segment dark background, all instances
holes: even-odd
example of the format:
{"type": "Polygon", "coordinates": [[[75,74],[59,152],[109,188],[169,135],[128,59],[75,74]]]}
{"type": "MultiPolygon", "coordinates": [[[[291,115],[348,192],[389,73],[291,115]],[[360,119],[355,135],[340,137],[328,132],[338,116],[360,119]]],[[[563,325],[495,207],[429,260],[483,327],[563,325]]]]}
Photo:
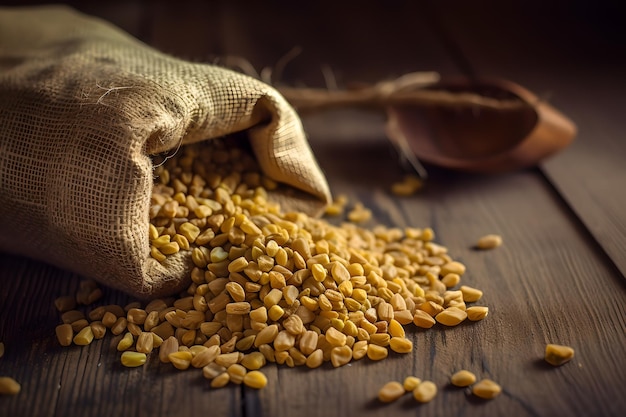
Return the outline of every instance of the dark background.
{"type": "Polygon", "coordinates": [[[13,6],[64,3],[86,13],[106,19],[138,38],[165,52],[194,61],[214,62],[216,58],[230,55],[246,58],[258,72],[264,67],[273,67],[296,47],[301,53],[287,64],[279,81],[323,87],[329,83],[322,73],[331,71],[340,87],[357,82],[372,82],[418,70],[436,70],[444,75],[473,74],[479,72],[471,62],[473,58],[454,34],[459,27],[469,28],[479,43],[473,53],[490,55],[502,65],[502,72],[493,75],[507,77],[508,65],[520,66],[511,56],[524,54],[526,72],[550,71],[563,62],[577,62],[572,71],[591,70],[607,65],[624,65],[625,17],[618,9],[618,1],[605,0],[597,1],[534,0],[526,1],[371,1],[292,1],[192,0],[170,1],[161,0],[61,1],[5,1],[0,4],[13,6]],[[444,50],[446,57],[439,56],[444,50]]]}

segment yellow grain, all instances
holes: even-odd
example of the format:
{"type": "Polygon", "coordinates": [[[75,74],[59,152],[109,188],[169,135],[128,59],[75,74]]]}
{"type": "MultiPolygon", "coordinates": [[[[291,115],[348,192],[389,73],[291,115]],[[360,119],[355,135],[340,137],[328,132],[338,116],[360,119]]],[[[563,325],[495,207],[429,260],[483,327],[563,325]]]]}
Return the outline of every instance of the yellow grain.
{"type": "Polygon", "coordinates": [[[175,368],[180,370],[184,370],[188,369],[191,363],[193,356],[190,351],[180,351],[170,353],[168,356],[169,361],[175,368]]]}
{"type": "Polygon", "coordinates": [[[21,389],[21,385],[14,379],[10,377],[4,376],[0,376],[0,395],[17,395],[21,389]]]}
{"type": "Polygon", "coordinates": [[[545,350],[544,358],[546,362],[554,366],[559,366],[569,361],[573,358],[575,353],[574,349],[568,346],[555,344],[547,344],[545,350]]]}
{"type": "Polygon", "coordinates": [[[130,351],[124,351],[121,356],[121,362],[123,366],[128,367],[136,367],[141,366],[146,363],[147,357],[145,353],[136,352],[130,351]]]}
{"type": "Polygon", "coordinates": [[[471,385],[476,382],[476,376],[472,372],[465,370],[460,370],[452,375],[450,378],[450,382],[454,385],[458,387],[466,387],[471,385]]]}
{"type": "Polygon", "coordinates": [[[148,314],[145,310],[138,308],[131,308],[127,313],[127,322],[130,323],[139,325],[143,325],[144,324],[148,314]]]}
{"type": "Polygon", "coordinates": [[[406,392],[411,392],[421,383],[421,379],[418,378],[414,376],[408,376],[404,379],[403,384],[403,388],[404,388],[406,392]]]}
{"type": "Polygon", "coordinates": [[[260,389],[264,388],[267,384],[267,378],[262,372],[255,370],[249,372],[245,375],[243,379],[243,383],[248,387],[256,389],[260,389]]]}
{"type": "Polygon", "coordinates": [[[460,289],[461,293],[462,291],[463,301],[468,302],[476,302],[482,297],[483,293],[481,290],[472,287],[466,286],[462,286],[461,285],[460,289]]]}
{"type": "Polygon", "coordinates": [[[246,369],[251,370],[257,370],[265,366],[266,362],[266,358],[262,353],[258,352],[252,352],[247,354],[242,358],[241,363],[246,369]]]}
{"type": "Polygon", "coordinates": [[[250,303],[242,301],[243,302],[235,302],[226,304],[225,308],[226,314],[244,315],[249,313],[251,308],[250,303]]]}
{"type": "Polygon", "coordinates": [[[370,360],[376,361],[385,359],[388,355],[388,351],[386,347],[381,346],[373,344],[369,344],[367,347],[367,355],[370,360]]]}
{"type": "Polygon", "coordinates": [[[366,208],[362,203],[358,202],[354,205],[353,209],[349,211],[347,216],[349,221],[356,223],[362,223],[368,221],[372,218],[372,214],[371,209],[366,208]]]}
{"type": "Polygon", "coordinates": [[[237,384],[241,384],[243,381],[247,373],[247,369],[243,366],[239,364],[231,364],[227,369],[227,374],[228,372],[230,382],[237,384]]]}
{"type": "Polygon", "coordinates": [[[61,318],[62,322],[66,324],[70,324],[79,320],[84,319],[85,319],[85,315],[81,311],[75,310],[65,311],[61,316],[61,318]]]}
{"type": "Polygon", "coordinates": [[[402,181],[393,183],[391,187],[391,192],[396,195],[405,197],[413,195],[417,192],[422,189],[423,185],[423,181],[418,177],[414,175],[406,175],[402,181]]]}
{"type": "Polygon", "coordinates": [[[273,342],[273,346],[276,351],[286,351],[295,345],[295,336],[285,330],[281,330],[277,335],[273,342]]]}
{"type": "Polygon", "coordinates": [[[224,372],[219,375],[215,377],[211,380],[210,386],[213,388],[220,388],[226,386],[230,381],[230,375],[226,372],[224,372]]]}
{"type": "Polygon", "coordinates": [[[226,368],[221,365],[219,365],[214,362],[211,363],[202,368],[202,371],[204,378],[208,379],[212,379],[226,372],[226,368]]]}
{"type": "Polygon", "coordinates": [[[99,321],[95,321],[91,323],[90,322],[90,326],[95,339],[101,339],[105,336],[107,328],[99,321]]]}
{"type": "Polygon", "coordinates": [[[422,381],[413,391],[413,395],[414,399],[421,403],[426,403],[432,401],[437,394],[437,386],[431,381],[422,381]]]}
{"type": "Polygon", "coordinates": [[[278,325],[274,324],[266,327],[257,334],[254,345],[258,347],[263,344],[272,343],[278,334],[279,330],[278,329],[278,325]]]}
{"type": "Polygon", "coordinates": [[[454,287],[459,284],[459,283],[461,279],[459,275],[455,273],[449,273],[447,274],[441,278],[441,282],[448,288],[450,288],[454,287]]]}
{"type": "Polygon", "coordinates": [[[412,341],[403,337],[392,337],[389,342],[389,346],[394,352],[399,353],[410,353],[413,349],[413,345],[412,341]]]}
{"type": "Polygon", "coordinates": [[[215,358],[215,363],[223,366],[227,368],[231,365],[240,362],[244,355],[240,352],[233,352],[220,354],[215,358]]]}
{"type": "Polygon", "coordinates": [[[413,322],[417,327],[424,328],[430,328],[437,322],[431,315],[424,311],[420,310],[416,310],[413,318],[413,322]]]}
{"type": "Polygon", "coordinates": [[[468,320],[472,321],[476,321],[483,320],[488,314],[488,307],[484,306],[474,306],[466,308],[466,312],[468,320]]]}
{"type": "Polygon", "coordinates": [[[339,347],[332,347],[330,354],[330,358],[331,362],[334,367],[339,367],[343,366],[347,364],[351,361],[352,357],[352,349],[348,346],[341,346],[339,347]]]}
{"type": "Polygon", "coordinates": [[[77,333],[89,325],[89,323],[86,319],[82,319],[71,323],[71,326],[74,332],[77,333]]]}
{"type": "Polygon", "coordinates": [[[117,350],[120,351],[125,351],[129,349],[134,343],[134,339],[133,335],[129,332],[128,331],[118,343],[117,346],[117,350]]]}
{"type": "Polygon", "coordinates": [[[148,353],[152,352],[154,345],[154,340],[152,332],[141,332],[138,337],[136,344],[136,348],[137,352],[144,353],[148,353]]]}
{"type": "Polygon", "coordinates": [[[334,347],[340,347],[346,345],[347,336],[343,333],[333,327],[327,329],[325,334],[327,342],[334,347]]]}
{"type": "Polygon", "coordinates": [[[393,319],[391,319],[389,323],[388,330],[389,334],[393,337],[397,337],[404,338],[405,336],[405,332],[404,328],[397,320],[393,319]]]}
{"type": "Polygon", "coordinates": [[[489,379],[483,379],[472,386],[472,393],[476,396],[483,399],[492,399],[496,397],[500,394],[502,390],[499,384],[489,379]]]}
{"type": "Polygon", "coordinates": [[[308,356],[305,363],[307,367],[312,368],[316,368],[322,365],[324,361],[324,353],[322,349],[316,349],[308,356]]]}
{"type": "Polygon", "coordinates": [[[445,264],[441,267],[440,273],[443,277],[444,276],[450,273],[454,273],[460,276],[461,276],[465,273],[466,269],[465,265],[457,261],[452,261],[445,264]]]}
{"type": "Polygon", "coordinates": [[[493,249],[502,245],[502,236],[495,234],[490,234],[480,237],[476,244],[476,248],[484,250],[493,249]]]}
{"type": "Polygon", "coordinates": [[[88,327],[85,327],[76,334],[73,339],[74,344],[84,346],[89,344],[93,341],[94,337],[93,332],[90,326],[86,326],[88,327]]]}
{"type": "Polygon", "coordinates": [[[74,333],[71,324],[66,323],[66,324],[57,325],[55,330],[56,332],[57,339],[62,346],[70,346],[74,337],[74,333]]]}
{"type": "Polygon", "coordinates": [[[111,312],[107,311],[108,312],[105,312],[102,318],[102,322],[105,327],[110,328],[115,324],[117,320],[117,316],[111,312]]]}
{"type": "Polygon", "coordinates": [[[467,318],[467,313],[460,309],[454,307],[450,307],[437,314],[435,317],[436,321],[444,325],[449,326],[455,326],[459,324],[467,318]]]}
{"type": "Polygon", "coordinates": [[[268,314],[268,318],[273,321],[278,321],[284,314],[285,313],[283,308],[277,304],[275,304],[270,307],[267,313],[268,314]]]}
{"type": "Polygon", "coordinates": [[[214,361],[220,353],[220,347],[216,345],[208,347],[200,352],[193,356],[191,362],[191,366],[198,368],[202,368],[208,365],[214,361]]]}
{"type": "Polygon", "coordinates": [[[178,351],[179,345],[178,338],[177,340],[174,336],[170,336],[164,340],[162,344],[159,349],[159,358],[161,362],[166,363],[170,363],[169,355],[173,353],[178,351]]]}
{"type": "Polygon", "coordinates": [[[383,385],[378,392],[378,398],[380,402],[389,403],[395,401],[401,397],[406,393],[405,389],[401,383],[396,381],[391,381],[383,385]]]}

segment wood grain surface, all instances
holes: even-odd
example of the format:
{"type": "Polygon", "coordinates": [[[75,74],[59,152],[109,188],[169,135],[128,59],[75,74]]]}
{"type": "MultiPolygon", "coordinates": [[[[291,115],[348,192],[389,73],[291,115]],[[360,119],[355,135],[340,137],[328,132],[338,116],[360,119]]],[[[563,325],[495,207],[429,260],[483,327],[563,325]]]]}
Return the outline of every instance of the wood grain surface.
{"type": "MultiPolygon", "coordinates": [[[[580,132],[570,148],[532,169],[494,176],[464,174],[428,166],[430,177],[422,193],[405,199],[390,195],[389,186],[404,174],[384,135],[384,115],[342,110],[303,118],[313,149],[334,193],[345,193],[352,202],[361,201],[374,211],[373,225],[433,227],[438,241],[469,268],[462,282],[485,291],[479,303],[491,309],[485,320],[452,328],[406,329],[415,351],[376,362],[364,359],[334,370],[329,363],[316,370],[269,365],[262,369],[270,383],[259,391],[239,386],[211,389],[199,370],[182,372],[160,363],[154,354],[143,368],[128,369],[121,366],[115,347],[118,339],[108,336],[85,347],[60,347],[53,332],[60,319],[52,304],[56,297],[74,292],[81,277],[39,262],[0,253],[0,339],[7,349],[0,361],[0,374],[19,380],[23,388],[17,396],[0,396],[0,416],[314,416],[626,416],[623,382],[626,378],[626,222],[624,115],[626,91],[623,25],[609,1],[600,2],[592,12],[580,2],[467,2],[357,2],[318,1],[305,6],[295,2],[157,1],[72,2],[75,7],[110,20],[146,42],[169,53],[204,62],[229,54],[246,57],[257,69],[274,65],[291,47],[302,46],[302,52],[283,72],[281,81],[324,87],[323,66],[331,68],[339,86],[380,80],[419,70],[431,70],[450,75],[477,75],[512,79],[544,97],[576,122],[580,132]],[[440,391],[431,403],[419,405],[409,394],[396,402],[384,405],[375,399],[379,388],[389,380],[402,380],[410,374],[436,383],[440,391]],[[479,400],[449,383],[450,374],[464,368],[501,384],[504,393],[492,401],[479,400]],[[574,360],[556,369],[542,361],[546,343],[568,344],[576,349],[574,360]],[[474,250],[476,239],[489,232],[503,235],[504,246],[491,251],[474,250]]],[[[106,288],[103,303],[127,303],[131,298],[106,288]]]]}

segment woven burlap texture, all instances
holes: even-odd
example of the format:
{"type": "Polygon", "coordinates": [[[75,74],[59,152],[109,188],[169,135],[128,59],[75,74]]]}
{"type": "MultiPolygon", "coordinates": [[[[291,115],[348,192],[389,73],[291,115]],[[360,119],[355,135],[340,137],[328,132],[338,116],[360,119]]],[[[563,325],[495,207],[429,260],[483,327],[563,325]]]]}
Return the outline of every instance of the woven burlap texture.
{"type": "Polygon", "coordinates": [[[189,252],[181,252],[162,264],[149,257],[148,216],[153,180],[153,166],[149,155],[176,149],[180,146],[245,130],[262,169],[271,178],[299,190],[297,197],[282,195],[281,204],[295,210],[318,213],[329,200],[328,186],[307,141],[299,118],[287,101],[271,87],[253,78],[217,66],[187,62],[156,51],[110,24],[65,7],[49,6],[29,8],[0,8],[0,250],[41,260],[143,298],[160,296],[181,290],[187,284],[191,263],[189,252]]]}

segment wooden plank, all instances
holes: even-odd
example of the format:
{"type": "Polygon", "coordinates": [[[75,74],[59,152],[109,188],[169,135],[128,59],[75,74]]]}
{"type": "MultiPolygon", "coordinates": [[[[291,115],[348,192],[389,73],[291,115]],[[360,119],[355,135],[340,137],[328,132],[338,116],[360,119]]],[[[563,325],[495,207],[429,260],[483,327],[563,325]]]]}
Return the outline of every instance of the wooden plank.
{"type": "Polygon", "coordinates": [[[622,112],[626,105],[626,57],[623,51],[625,34],[622,16],[611,2],[599,2],[591,9],[581,4],[568,2],[516,2],[512,4],[494,1],[485,1],[480,8],[466,2],[454,2],[443,7],[440,3],[432,2],[440,21],[440,29],[455,41],[453,47],[465,61],[470,63],[475,74],[503,78],[517,82],[546,99],[567,115],[578,125],[579,133],[572,145],[561,153],[542,164],[542,170],[624,275],[626,275],[626,218],[623,213],[626,202],[626,166],[623,162],[626,155],[626,143],[623,139],[625,126],[622,112]]]}

